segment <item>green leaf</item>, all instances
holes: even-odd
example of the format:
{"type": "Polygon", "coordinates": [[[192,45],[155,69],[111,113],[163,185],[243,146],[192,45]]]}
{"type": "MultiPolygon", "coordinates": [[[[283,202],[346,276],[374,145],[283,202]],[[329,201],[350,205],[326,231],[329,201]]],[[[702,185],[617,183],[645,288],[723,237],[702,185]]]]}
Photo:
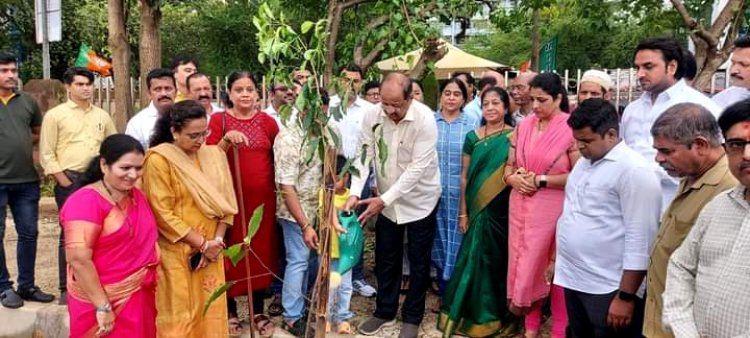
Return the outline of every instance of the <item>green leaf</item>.
{"type": "Polygon", "coordinates": [[[266,60],[266,54],[261,52],[259,52],[258,55],[258,61],[260,64],[264,64],[266,60]]]}
{"type": "Polygon", "coordinates": [[[252,239],[259,229],[264,213],[263,204],[260,204],[254,211],[249,224],[248,223],[248,228],[247,237],[245,238],[245,242],[248,246],[250,244],[252,239]]]}
{"type": "Polygon", "coordinates": [[[225,293],[228,289],[232,287],[236,282],[226,282],[225,284],[218,288],[213,291],[206,302],[204,306],[203,312],[203,316],[205,316],[212,303],[214,302],[225,293]]]}
{"type": "Polygon", "coordinates": [[[308,142],[307,147],[305,159],[305,163],[309,164],[311,162],[320,142],[320,138],[316,137],[315,137],[308,142]]]}
{"type": "Polygon", "coordinates": [[[302,23],[301,28],[301,32],[302,34],[306,34],[314,25],[314,23],[310,21],[306,21],[302,23]]]}
{"type": "Polygon", "coordinates": [[[244,258],[246,254],[245,250],[243,250],[243,243],[240,243],[233,245],[228,248],[224,250],[224,256],[230,259],[233,266],[236,266],[238,262],[244,258]]]}
{"type": "Polygon", "coordinates": [[[261,6],[261,8],[269,18],[273,20],[275,18],[273,13],[270,8],[267,2],[264,2],[261,6]]]}
{"type": "Polygon", "coordinates": [[[362,166],[365,166],[366,164],[366,158],[367,154],[368,146],[367,144],[363,144],[361,147],[361,151],[360,160],[362,166]]]}
{"type": "Polygon", "coordinates": [[[309,87],[305,84],[302,91],[301,92],[299,96],[298,94],[295,103],[295,105],[298,111],[307,111],[308,109],[308,105],[309,103],[308,98],[311,94],[310,91],[305,89],[304,87],[309,87]]]}
{"type": "MultiPolygon", "coordinates": [[[[280,107],[279,114],[283,125],[286,126],[291,116],[292,112],[292,108],[289,104],[284,104],[280,107]]],[[[296,121],[292,121],[293,123],[296,121]]]]}
{"type": "Polygon", "coordinates": [[[333,141],[334,144],[336,148],[339,148],[340,146],[340,140],[338,135],[330,126],[326,126],[328,133],[333,141]]]}
{"type": "Polygon", "coordinates": [[[329,110],[330,115],[334,118],[335,121],[340,121],[343,117],[345,108],[342,101],[341,105],[330,107],[329,110]]]}
{"type": "Polygon", "coordinates": [[[313,49],[305,51],[304,55],[304,59],[307,61],[311,60],[313,57],[315,53],[315,50],[311,50],[313,49]]]}

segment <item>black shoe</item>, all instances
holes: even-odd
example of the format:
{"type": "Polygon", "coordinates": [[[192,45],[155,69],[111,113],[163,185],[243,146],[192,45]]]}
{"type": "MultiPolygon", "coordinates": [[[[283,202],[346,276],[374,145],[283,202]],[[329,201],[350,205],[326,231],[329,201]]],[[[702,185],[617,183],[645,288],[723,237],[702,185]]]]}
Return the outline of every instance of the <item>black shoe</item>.
{"type": "Polygon", "coordinates": [[[68,306],[67,297],[67,291],[61,291],[61,295],[58,301],[58,305],[68,306]]]}
{"type": "Polygon", "coordinates": [[[13,309],[23,307],[24,303],[23,299],[11,288],[10,288],[0,293],[0,304],[5,307],[13,309]]]}
{"type": "Polygon", "coordinates": [[[55,299],[54,295],[45,293],[37,286],[33,286],[25,290],[19,289],[17,293],[24,300],[28,301],[32,301],[44,303],[50,303],[55,299]]]}

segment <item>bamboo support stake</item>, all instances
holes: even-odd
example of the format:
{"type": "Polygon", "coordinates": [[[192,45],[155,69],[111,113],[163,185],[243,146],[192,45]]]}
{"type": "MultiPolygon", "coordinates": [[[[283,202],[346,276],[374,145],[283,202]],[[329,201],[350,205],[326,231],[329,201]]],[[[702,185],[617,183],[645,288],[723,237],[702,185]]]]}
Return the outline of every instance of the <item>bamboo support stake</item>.
{"type": "MultiPolygon", "coordinates": [[[[321,220],[319,231],[319,267],[310,307],[311,309],[308,319],[308,324],[311,318],[315,319],[315,338],[323,338],[326,336],[325,329],[327,316],[330,276],[330,246],[332,226],[332,217],[336,217],[335,209],[333,203],[333,193],[332,189],[336,172],[335,173],[336,162],[336,149],[330,148],[326,150],[324,161],[323,186],[325,187],[323,197],[323,214],[319,216],[321,220]]],[[[309,337],[309,332],[306,332],[305,337],[309,337]]]]}
{"type": "MultiPolygon", "coordinates": [[[[247,235],[247,218],[246,211],[244,207],[244,193],[242,189],[242,182],[239,161],[239,154],[237,145],[232,145],[233,153],[233,161],[235,172],[235,188],[239,198],[238,204],[238,208],[240,216],[241,226],[243,237],[244,239],[247,235]]],[[[246,270],[247,283],[246,283],[248,299],[249,320],[251,324],[250,337],[255,338],[254,312],[253,305],[252,279],[250,271],[250,266],[249,262],[250,256],[250,249],[248,245],[243,245],[246,254],[243,260],[246,270]]]]}

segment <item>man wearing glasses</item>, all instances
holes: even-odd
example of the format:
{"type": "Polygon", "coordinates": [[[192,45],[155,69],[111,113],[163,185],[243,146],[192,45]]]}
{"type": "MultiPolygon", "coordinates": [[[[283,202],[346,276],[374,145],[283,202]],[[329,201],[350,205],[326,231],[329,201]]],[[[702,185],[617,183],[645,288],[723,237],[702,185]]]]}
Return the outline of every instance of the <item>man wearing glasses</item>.
{"type": "Polygon", "coordinates": [[[727,158],[721,144],[721,134],[718,123],[709,110],[701,105],[693,103],[681,103],[668,108],[654,123],[651,130],[657,163],[671,176],[682,178],[676,195],[663,216],[660,228],[653,246],[647,274],[647,293],[645,319],[643,334],[648,337],[673,337],[672,333],[665,331],[662,325],[662,308],[664,304],[662,298],[667,277],[667,267],[670,255],[680,246],[695,222],[699,213],[709,201],[722,192],[736,186],[737,180],[730,173],[727,158]]]}
{"type": "Polygon", "coordinates": [[[359,326],[359,333],[366,335],[377,335],[381,328],[395,325],[399,306],[399,287],[401,278],[403,254],[407,255],[410,262],[410,284],[401,313],[403,321],[399,338],[416,338],[419,326],[424,316],[426,291],[429,283],[430,255],[436,227],[436,208],[441,190],[440,175],[436,154],[437,128],[433,110],[411,98],[412,85],[409,78],[399,73],[389,73],[380,86],[382,102],[376,109],[365,113],[362,125],[362,143],[365,149],[365,161],[353,161],[360,174],[352,177],[351,195],[344,208],[347,212],[358,206],[367,206],[359,218],[362,224],[372,217],[377,217],[376,230],[376,264],[377,290],[376,309],[374,315],[359,326]],[[370,169],[370,164],[375,168],[377,186],[382,195],[360,200],[370,169]],[[408,252],[404,252],[403,245],[405,233],[408,238],[408,252]]]}
{"type": "Polygon", "coordinates": [[[665,327],[677,337],[746,337],[750,330],[748,315],[750,311],[750,284],[748,264],[750,257],[750,219],[747,214],[750,210],[748,188],[750,184],[750,152],[747,147],[750,142],[750,100],[743,100],[727,108],[719,119],[719,125],[726,141],[724,145],[729,170],[740,184],[728,191],[719,194],[708,203],[700,213],[694,225],[683,242],[671,256],[667,270],[666,288],[663,294],[665,327]]]}

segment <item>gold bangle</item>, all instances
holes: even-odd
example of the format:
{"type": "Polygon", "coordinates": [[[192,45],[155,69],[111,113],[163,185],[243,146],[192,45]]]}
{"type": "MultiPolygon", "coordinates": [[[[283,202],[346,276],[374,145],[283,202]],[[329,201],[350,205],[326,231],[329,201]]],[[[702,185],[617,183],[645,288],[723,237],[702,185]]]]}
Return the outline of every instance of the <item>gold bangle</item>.
{"type": "Polygon", "coordinates": [[[306,224],[301,227],[301,232],[303,232],[304,233],[307,228],[311,226],[310,225],[309,223],[304,223],[306,224]]]}

